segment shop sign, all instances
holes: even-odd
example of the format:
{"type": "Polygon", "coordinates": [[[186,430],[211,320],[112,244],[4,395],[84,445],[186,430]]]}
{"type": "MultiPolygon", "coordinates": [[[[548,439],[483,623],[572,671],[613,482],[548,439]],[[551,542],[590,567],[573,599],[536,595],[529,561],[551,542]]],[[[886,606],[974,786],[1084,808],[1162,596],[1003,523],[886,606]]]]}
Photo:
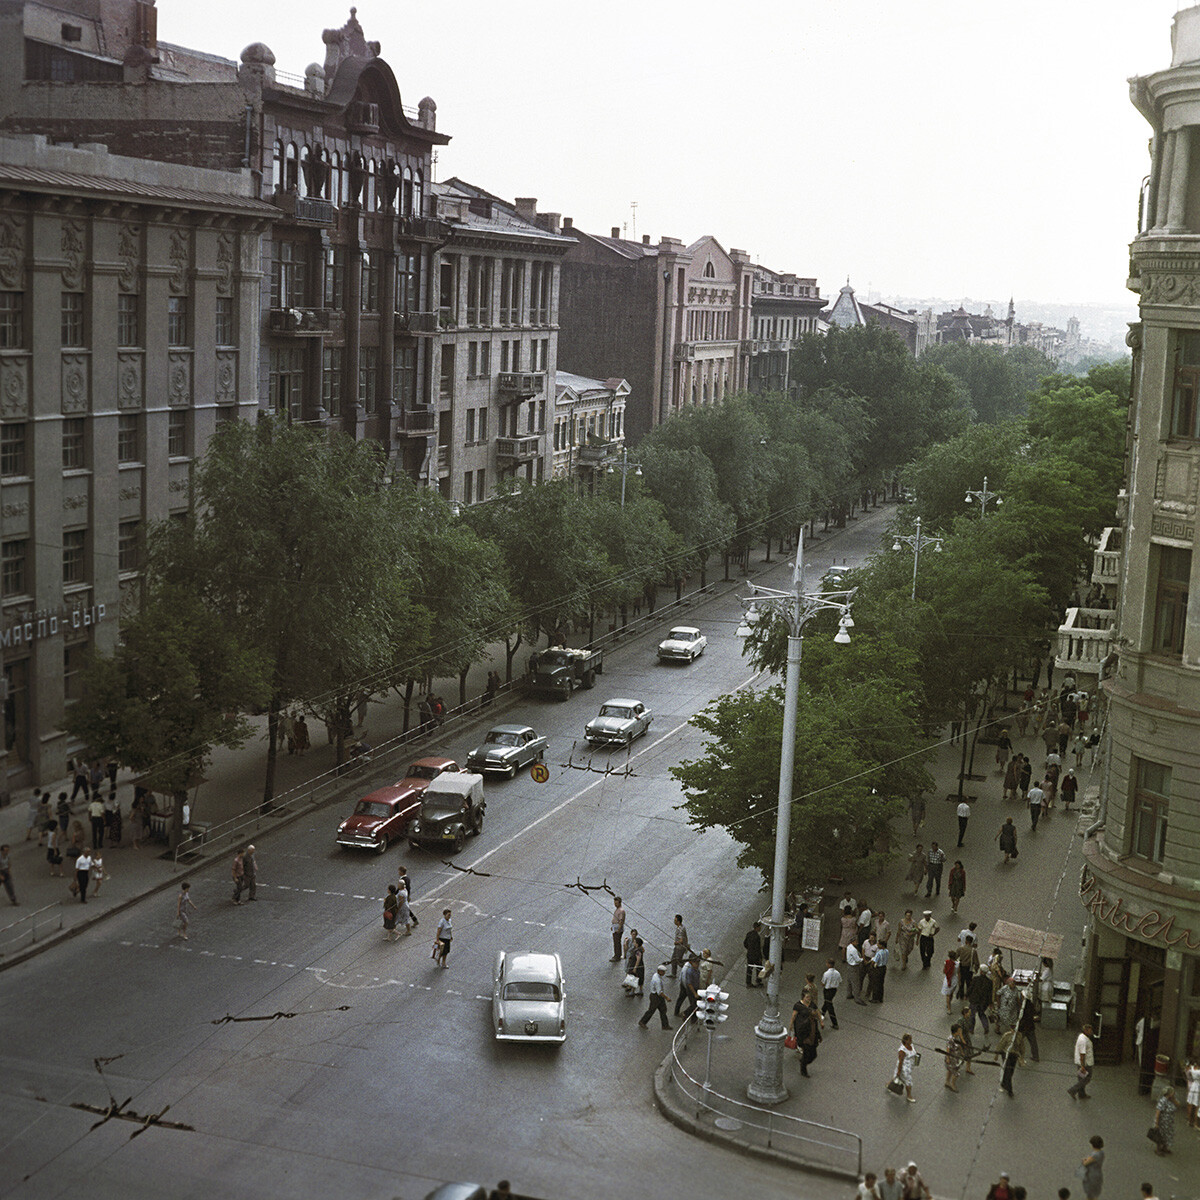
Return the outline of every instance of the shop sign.
{"type": "Polygon", "coordinates": [[[1114,895],[1105,891],[1089,867],[1085,866],[1081,877],[1080,894],[1083,904],[1097,922],[1108,926],[1120,933],[1169,948],[1179,946],[1191,952],[1200,951],[1200,935],[1195,935],[1190,927],[1176,929],[1176,916],[1166,915],[1153,908],[1140,915],[1126,908],[1124,897],[1114,895]]]}
{"type": "Polygon", "coordinates": [[[68,608],[64,606],[55,610],[41,610],[25,617],[0,631],[0,648],[8,649],[30,644],[41,639],[70,631],[77,632],[91,627],[101,622],[106,617],[106,605],[102,603],[94,606],[68,608]]]}

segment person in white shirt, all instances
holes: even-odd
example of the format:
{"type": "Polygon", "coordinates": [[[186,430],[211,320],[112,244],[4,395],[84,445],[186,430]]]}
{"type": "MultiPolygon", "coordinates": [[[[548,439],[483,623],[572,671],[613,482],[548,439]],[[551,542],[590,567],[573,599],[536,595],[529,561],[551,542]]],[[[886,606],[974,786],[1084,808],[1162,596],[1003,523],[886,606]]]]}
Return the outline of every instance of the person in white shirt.
{"type": "Polygon", "coordinates": [[[965,799],[957,805],[958,835],[957,847],[960,848],[964,845],[964,838],[971,813],[970,805],[965,799]]]}
{"type": "Polygon", "coordinates": [[[846,948],[846,961],[847,969],[846,978],[848,994],[856,1003],[865,1006],[865,1001],[862,997],[864,970],[864,960],[857,947],[852,941],[846,948]]]}
{"type": "Polygon", "coordinates": [[[650,1017],[657,1011],[660,1017],[663,1030],[671,1029],[667,1013],[667,1002],[669,998],[666,993],[665,986],[666,964],[660,964],[651,979],[649,988],[650,994],[648,1009],[638,1023],[640,1028],[647,1028],[650,1017]]]}
{"type": "Polygon", "coordinates": [[[86,898],[92,864],[92,859],[85,848],[77,858],[75,863],[76,873],[76,881],[79,897],[82,903],[87,903],[86,898]]]}
{"type": "Polygon", "coordinates": [[[842,975],[836,968],[834,959],[830,958],[827,961],[827,969],[821,978],[823,990],[823,1004],[820,1012],[828,1015],[833,1029],[838,1029],[838,1022],[834,1006],[834,1002],[838,989],[842,982],[842,975]]]}
{"type": "Polygon", "coordinates": [[[1076,1040],[1074,1058],[1078,1074],[1077,1081],[1066,1092],[1074,1099],[1088,1099],[1089,1095],[1086,1089],[1092,1077],[1094,1064],[1093,1026],[1085,1024],[1076,1040]]]}

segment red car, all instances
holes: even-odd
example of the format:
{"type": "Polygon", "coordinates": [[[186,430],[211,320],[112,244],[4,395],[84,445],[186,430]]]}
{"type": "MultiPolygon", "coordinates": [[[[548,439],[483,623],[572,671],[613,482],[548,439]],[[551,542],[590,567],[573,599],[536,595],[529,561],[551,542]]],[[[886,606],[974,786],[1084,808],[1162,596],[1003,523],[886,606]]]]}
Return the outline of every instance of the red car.
{"type": "Polygon", "coordinates": [[[394,784],[378,789],[359,800],[350,816],[339,825],[336,840],[338,845],[354,848],[369,849],[383,854],[392,842],[402,839],[409,822],[419,810],[422,795],[429,782],[444,772],[457,772],[461,769],[455,761],[438,757],[429,757],[413,761],[403,779],[394,784]]]}

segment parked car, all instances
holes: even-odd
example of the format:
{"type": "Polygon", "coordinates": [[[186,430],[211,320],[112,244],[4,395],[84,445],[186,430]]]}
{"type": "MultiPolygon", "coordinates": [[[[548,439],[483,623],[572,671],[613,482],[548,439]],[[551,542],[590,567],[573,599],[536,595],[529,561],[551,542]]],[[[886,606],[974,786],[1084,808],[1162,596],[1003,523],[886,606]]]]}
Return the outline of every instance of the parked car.
{"type": "Polygon", "coordinates": [[[660,662],[675,661],[692,662],[703,653],[707,643],[706,637],[695,627],[680,626],[671,629],[666,639],[658,645],[658,657],[660,662]]]}
{"type": "Polygon", "coordinates": [[[414,847],[439,848],[452,847],[456,854],[463,850],[467,837],[479,834],[482,830],[486,806],[481,775],[465,772],[454,774],[446,773],[430,784],[422,795],[419,809],[408,828],[409,842],[414,847]]]}
{"type": "Polygon", "coordinates": [[[493,976],[493,1026],[496,1040],[562,1044],[565,1040],[565,991],[561,962],[558,954],[533,952],[509,953],[502,951],[497,955],[493,976]]]}
{"type": "Polygon", "coordinates": [[[409,823],[419,809],[423,792],[431,781],[446,772],[459,772],[458,763],[447,758],[428,757],[416,760],[410,765],[404,777],[395,783],[376,790],[358,800],[351,815],[338,826],[336,841],[341,846],[385,852],[390,844],[403,838],[409,823]]]}
{"type": "Polygon", "coordinates": [[[506,774],[511,780],[522,767],[542,760],[547,746],[547,740],[536,733],[530,726],[512,724],[494,726],[487,734],[482,744],[471,751],[467,758],[467,769],[483,774],[490,772],[506,774]]]}
{"type": "Polygon", "coordinates": [[[596,745],[609,743],[629,746],[635,738],[644,734],[649,730],[653,714],[643,703],[635,700],[617,698],[604,703],[601,707],[598,716],[589,721],[585,729],[585,737],[589,744],[596,745]]]}

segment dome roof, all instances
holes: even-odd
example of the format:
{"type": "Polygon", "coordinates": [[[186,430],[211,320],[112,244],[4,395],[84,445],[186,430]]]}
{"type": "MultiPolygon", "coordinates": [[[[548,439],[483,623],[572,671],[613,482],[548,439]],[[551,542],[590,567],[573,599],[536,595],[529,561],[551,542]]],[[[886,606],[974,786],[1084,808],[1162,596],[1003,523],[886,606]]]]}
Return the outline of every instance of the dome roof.
{"type": "Polygon", "coordinates": [[[242,52],[240,58],[241,62],[245,64],[256,64],[270,66],[274,66],[276,59],[274,54],[266,44],[261,42],[249,44],[242,52]]]}

